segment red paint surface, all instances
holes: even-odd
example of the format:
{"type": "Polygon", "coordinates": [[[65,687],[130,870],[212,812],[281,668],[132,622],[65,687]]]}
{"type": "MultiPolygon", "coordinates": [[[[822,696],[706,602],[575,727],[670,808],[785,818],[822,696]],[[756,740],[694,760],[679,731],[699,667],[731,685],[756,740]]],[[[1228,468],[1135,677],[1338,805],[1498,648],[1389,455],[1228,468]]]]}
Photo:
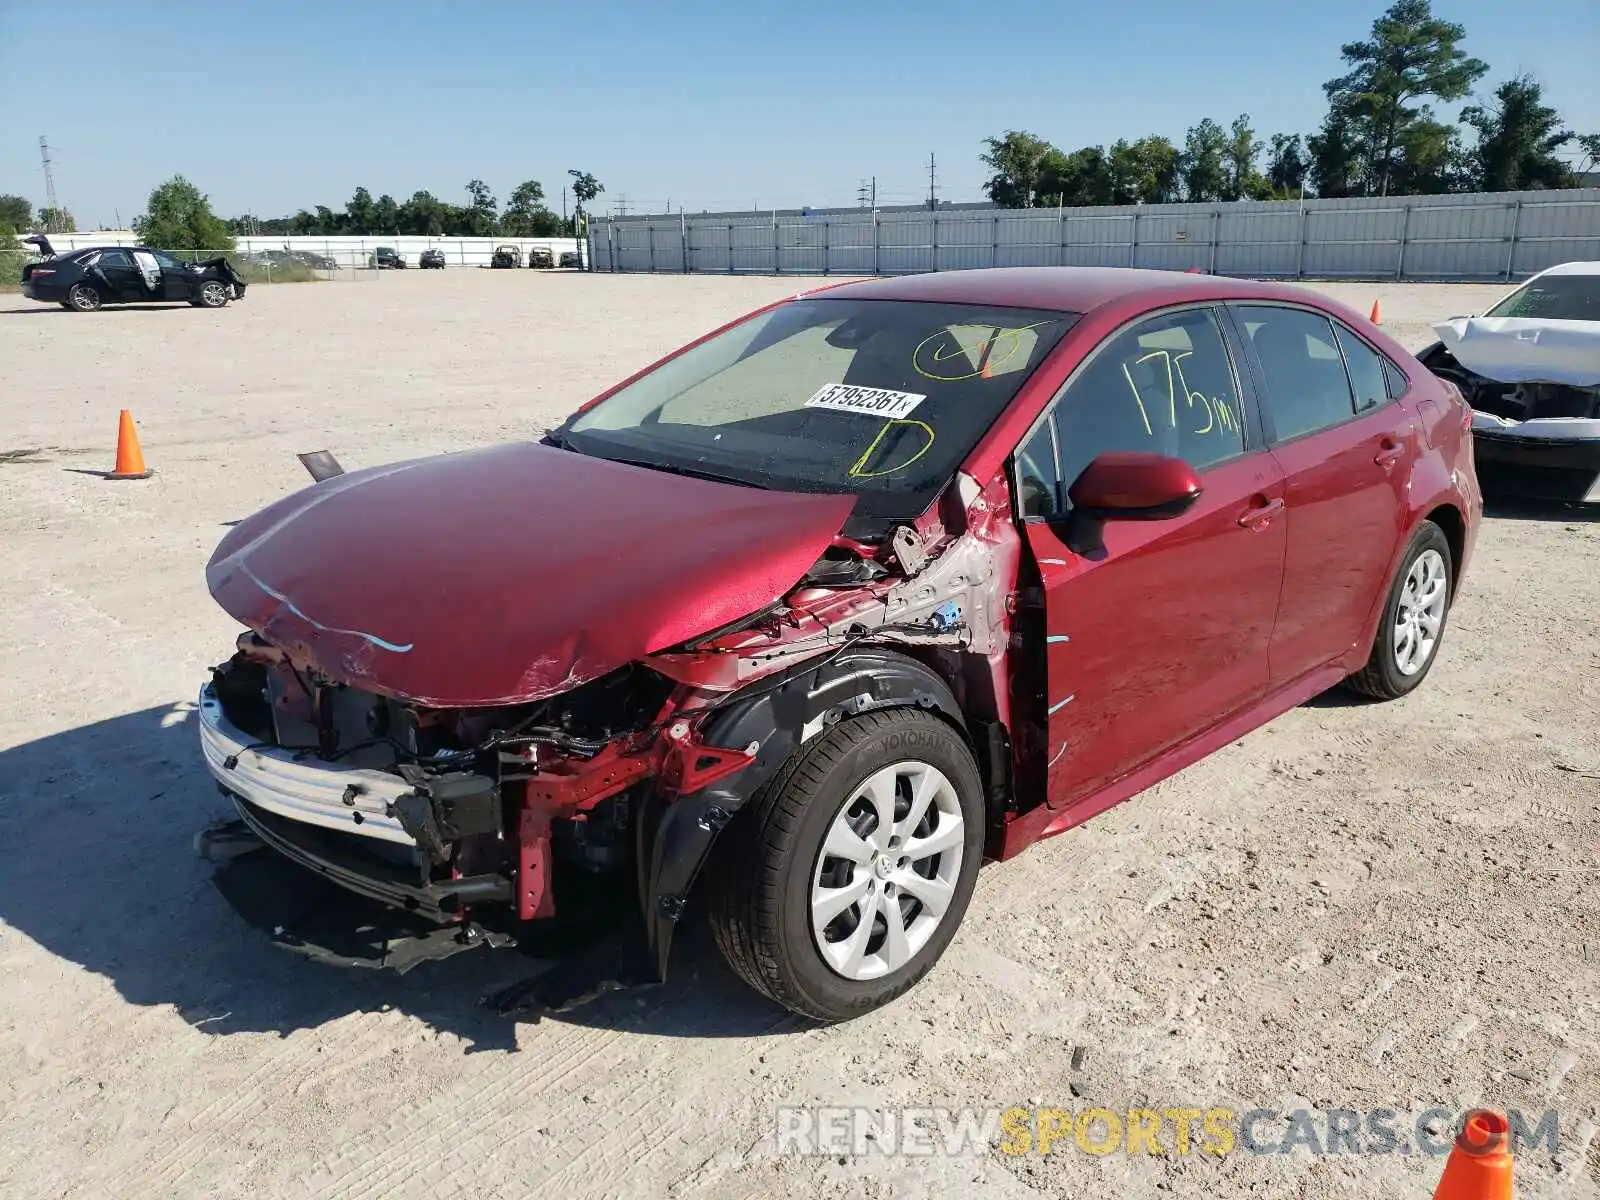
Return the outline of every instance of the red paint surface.
{"type": "Polygon", "coordinates": [[[206,571],[211,592],[228,613],[338,681],[440,707],[510,703],[548,696],[762,608],[791,589],[838,531],[854,503],[851,497],[767,492],[620,465],[532,443],[509,444],[349,473],[289,496],[238,525],[223,539],[206,571]],[[257,579],[288,599],[288,603],[265,592],[257,579]],[[410,650],[385,650],[372,637],[410,650]]]}

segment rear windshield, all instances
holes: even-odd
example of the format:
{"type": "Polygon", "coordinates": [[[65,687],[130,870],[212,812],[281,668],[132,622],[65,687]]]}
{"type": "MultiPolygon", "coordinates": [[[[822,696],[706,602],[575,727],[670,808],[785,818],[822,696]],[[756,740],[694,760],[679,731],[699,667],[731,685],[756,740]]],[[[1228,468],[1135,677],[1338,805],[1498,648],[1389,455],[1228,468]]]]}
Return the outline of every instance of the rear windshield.
{"type": "Polygon", "coordinates": [[[1491,308],[1485,315],[1491,317],[1533,318],[1555,320],[1600,321],[1600,274],[1587,275],[1569,274],[1565,275],[1549,275],[1532,281],[1491,308]]]}
{"type": "Polygon", "coordinates": [[[856,494],[854,525],[913,517],[926,509],[982,435],[1077,318],[1073,313],[939,303],[816,298],[792,302],[756,316],[674,358],[573,419],[554,434],[555,441],[583,453],[783,490],[856,494]]]}

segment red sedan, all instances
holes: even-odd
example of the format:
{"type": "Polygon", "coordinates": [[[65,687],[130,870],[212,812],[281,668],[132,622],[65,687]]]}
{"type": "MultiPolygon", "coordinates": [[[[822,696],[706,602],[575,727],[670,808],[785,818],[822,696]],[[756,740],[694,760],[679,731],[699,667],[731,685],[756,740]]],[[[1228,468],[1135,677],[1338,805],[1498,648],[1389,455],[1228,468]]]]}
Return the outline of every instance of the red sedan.
{"type": "Polygon", "coordinates": [[[249,629],[201,695],[203,753],[250,837],[340,885],[424,923],[415,941],[452,950],[516,938],[602,889],[639,895],[649,979],[665,973],[672,931],[692,895],[705,900],[719,946],[740,976],[782,1005],[830,1021],[882,1006],[918,982],[956,934],[981,865],[1084,821],[1335,684],[1391,699],[1418,687],[1434,663],[1480,516],[1466,404],[1378,328],[1318,295],[1284,286],[1162,272],[1068,268],[979,270],[847,283],[785,300],[723,328],[606,392],[537,443],[517,443],[332,476],[231,529],[207,568],[212,594],[249,629]]]}

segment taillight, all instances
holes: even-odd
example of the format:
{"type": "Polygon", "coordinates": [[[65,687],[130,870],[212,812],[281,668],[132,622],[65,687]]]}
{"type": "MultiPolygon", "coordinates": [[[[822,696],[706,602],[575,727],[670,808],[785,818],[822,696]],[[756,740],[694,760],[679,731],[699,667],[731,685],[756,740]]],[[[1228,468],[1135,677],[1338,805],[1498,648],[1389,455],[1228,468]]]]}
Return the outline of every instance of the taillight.
{"type": "Polygon", "coordinates": [[[35,266],[31,266],[27,272],[29,277],[41,275],[49,275],[55,273],[55,269],[51,268],[35,266]]]}

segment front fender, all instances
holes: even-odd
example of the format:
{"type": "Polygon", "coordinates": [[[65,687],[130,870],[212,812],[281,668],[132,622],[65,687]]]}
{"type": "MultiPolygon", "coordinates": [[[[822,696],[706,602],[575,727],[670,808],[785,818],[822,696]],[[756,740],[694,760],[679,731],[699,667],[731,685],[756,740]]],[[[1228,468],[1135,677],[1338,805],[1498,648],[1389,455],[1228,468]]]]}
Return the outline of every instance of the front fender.
{"type": "Polygon", "coordinates": [[[638,882],[649,961],[659,979],[664,980],[673,932],[689,893],[722,829],[808,740],[845,718],[874,709],[913,706],[940,713],[965,733],[967,726],[959,704],[948,683],[924,663],[891,650],[861,647],[816,665],[804,665],[777,680],[764,679],[720,705],[701,725],[700,740],[711,748],[744,752],[757,747],[751,763],[692,794],[670,795],[654,789],[644,801],[635,827],[638,882]]]}

